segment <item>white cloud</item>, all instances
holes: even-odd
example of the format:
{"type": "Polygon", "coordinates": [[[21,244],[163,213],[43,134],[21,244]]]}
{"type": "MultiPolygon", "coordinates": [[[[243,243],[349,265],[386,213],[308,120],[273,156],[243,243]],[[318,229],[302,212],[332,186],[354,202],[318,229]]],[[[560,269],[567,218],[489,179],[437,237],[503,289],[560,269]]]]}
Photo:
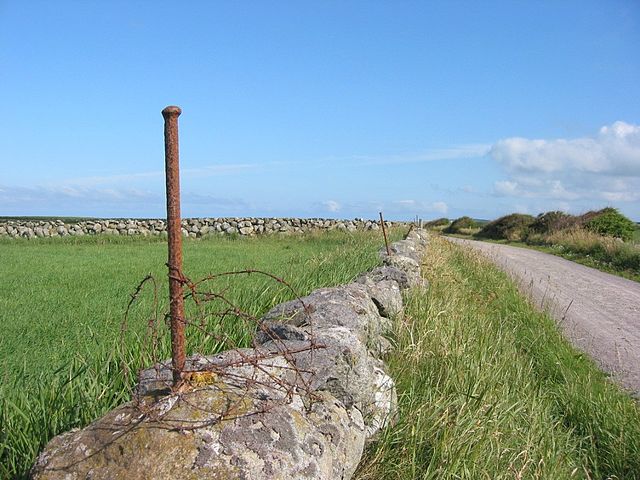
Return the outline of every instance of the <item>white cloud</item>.
{"type": "Polygon", "coordinates": [[[549,203],[562,201],[574,211],[578,205],[600,205],[612,202],[634,202],[640,199],[640,149],[640,126],[619,121],[601,128],[593,137],[547,140],[541,139],[509,138],[498,141],[490,149],[490,156],[503,167],[508,178],[494,183],[494,195],[545,199],[549,203]]]}
{"type": "Polygon", "coordinates": [[[336,201],[332,200],[328,200],[323,202],[322,201],[322,205],[329,211],[332,212],[336,212],[340,211],[341,207],[341,204],[336,201]]]}
{"type": "Polygon", "coordinates": [[[580,198],[581,194],[567,190],[560,180],[552,180],[548,182],[549,192],[549,196],[554,199],[567,200],[575,200],[580,198]]]}
{"type": "Polygon", "coordinates": [[[612,125],[602,127],[596,136],[573,139],[560,139],[550,140],[518,138],[508,138],[497,142],[490,150],[490,155],[510,172],[521,173],[535,172],[550,173],[567,171],[640,176],[640,127],[619,121],[612,125]]]}
{"type": "Polygon", "coordinates": [[[616,192],[611,192],[605,191],[601,193],[601,194],[604,199],[613,202],[629,202],[640,201],[640,191],[636,191],[616,192]]]}
{"type": "Polygon", "coordinates": [[[494,182],[494,191],[499,195],[503,195],[507,196],[512,195],[517,191],[518,186],[517,182],[505,180],[506,181],[498,181],[494,182]]]}
{"type": "Polygon", "coordinates": [[[448,210],[448,206],[445,202],[439,201],[438,202],[434,202],[431,206],[432,210],[439,213],[446,214],[448,210]]]}

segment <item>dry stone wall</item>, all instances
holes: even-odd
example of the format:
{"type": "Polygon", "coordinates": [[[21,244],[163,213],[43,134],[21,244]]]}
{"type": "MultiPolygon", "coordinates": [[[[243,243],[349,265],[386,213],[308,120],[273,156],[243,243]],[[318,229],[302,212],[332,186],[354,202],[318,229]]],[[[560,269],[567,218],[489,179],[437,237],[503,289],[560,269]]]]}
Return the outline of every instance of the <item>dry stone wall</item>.
{"type": "MultiPolygon", "coordinates": [[[[377,230],[380,224],[375,221],[362,219],[343,220],[316,218],[194,218],[182,220],[182,232],[185,237],[195,238],[216,234],[234,234],[243,236],[260,234],[304,232],[314,230],[341,230],[345,231],[368,230],[377,230]]],[[[16,220],[8,220],[0,221],[0,237],[21,238],[37,238],[93,235],[146,236],[166,235],[166,221],[161,219],[102,219],[67,223],[61,220],[36,221],[16,220]]],[[[386,226],[405,225],[405,222],[386,222],[386,226]]]]}
{"type": "Polygon", "coordinates": [[[413,229],[405,240],[392,244],[392,255],[381,252],[382,266],[362,275],[352,284],[316,290],[306,297],[278,305],[262,318],[254,340],[254,348],[230,350],[214,356],[195,355],[187,359],[190,382],[186,388],[175,391],[168,390],[172,377],[170,360],[141,372],[135,400],[115,409],[84,429],[67,432],[51,440],[39,456],[31,472],[32,479],[185,479],[311,479],[326,480],[351,479],[361,458],[366,442],[374,440],[380,431],[393,423],[396,416],[397,398],[394,381],[388,374],[383,360],[391,345],[385,336],[389,334],[394,316],[403,314],[401,289],[424,286],[420,273],[420,260],[428,239],[423,231],[413,229]]]}

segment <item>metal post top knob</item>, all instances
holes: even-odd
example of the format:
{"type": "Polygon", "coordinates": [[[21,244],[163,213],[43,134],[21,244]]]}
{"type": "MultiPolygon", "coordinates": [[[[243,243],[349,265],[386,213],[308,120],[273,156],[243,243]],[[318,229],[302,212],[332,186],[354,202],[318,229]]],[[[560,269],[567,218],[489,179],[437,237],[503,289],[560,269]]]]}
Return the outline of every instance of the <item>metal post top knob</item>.
{"type": "Polygon", "coordinates": [[[162,114],[164,117],[175,116],[179,116],[182,112],[181,108],[177,106],[167,106],[162,110],[162,114]]]}

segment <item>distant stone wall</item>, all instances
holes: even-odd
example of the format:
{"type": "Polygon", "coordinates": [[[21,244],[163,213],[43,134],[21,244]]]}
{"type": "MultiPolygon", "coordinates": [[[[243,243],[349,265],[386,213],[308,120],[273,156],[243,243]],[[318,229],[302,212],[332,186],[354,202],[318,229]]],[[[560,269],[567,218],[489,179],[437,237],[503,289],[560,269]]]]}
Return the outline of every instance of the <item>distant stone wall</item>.
{"type": "MultiPolygon", "coordinates": [[[[364,219],[342,220],[318,218],[239,218],[194,218],[182,220],[182,232],[185,237],[197,238],[208,235],[219,234],[255,235],[260,234],[305,232],[313,230],[342,230],[346,231],[367,230],[378,230],[379,222],[364,219]]],[[[66,223],[61,220],[37,221],[0,221],[0,237],[23,238],[37,238],[94,235],[151,236],[166,235],[166,221],[161,219],[99,219],[101,220],[66,223]]],[[[387,226],[405,225],[405,222],[385,222],[387,226]]]]}
{"type": "Polygon", "coordinates": [[[393,423],[397,415],[397,397],[394,380],[388,375],[383,359],[393,345],[386,337],[391,334],[394,318],[403,315],[402,289],[427,285],[420,276],[420,261],[428,240],[425,231],[414,229],[402,240],[391,244],[391,256],[381,250],[382,265],[362,275],[351,284],[317,290],[305,297],[278,305],[261,318],[254,339],[254,348],[228,350],[217,355],[193,355],[187,359],[185,382],[178,390],[169,390],[173,374],[169,360],[141,372],[135,400],[118,407],[84,429],[67,432],[52,439],[40,454],[31,471],[32,480],[101,479],[113,480],[135,478],[165,479],[328,480],[348,480],[352,477],[362,456],[366,442],[375,440],[383,429],[393,423]]]}

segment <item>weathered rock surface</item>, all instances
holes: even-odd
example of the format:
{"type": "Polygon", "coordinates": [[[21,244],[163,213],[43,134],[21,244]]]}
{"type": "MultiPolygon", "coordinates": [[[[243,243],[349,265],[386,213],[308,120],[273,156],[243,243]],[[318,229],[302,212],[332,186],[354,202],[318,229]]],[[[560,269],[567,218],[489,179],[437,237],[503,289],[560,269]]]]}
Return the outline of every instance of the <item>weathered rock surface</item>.
{"type": "MultiPolygon", "coordinates": [[[[402,312],[401,288],[420,284],[420,253],[427,240],[421,232],[412,231],[405,241],[392,244],[394,254],[382,257],[386,265],[359,277],[355,283],[316,291],[306,297],[279,305],[262,317],[254,340],[255,348],[237,349],[210,356],[195,355],[187,359],[183,385],[175,392],[171,392],[172,374],[170,361],[165,361],[141,373],[134,401],[117,408],[84,429],[67,432],[50,441],[38,458],[31,472],[33,479],[175,479],[350,479],[357,466],[365,443],[393,421],[396,413],[397,397],[393,380],[386,372],[381,358],[390,344],[384,337],[392,326],[391,319],[402,312]]],[[[228,228],[250,228],[241,220],[229,221],[228,228]]],[[[279,225],[274,228],[300,228],[301,222],[279,225]]],[[[187,231],[191,236],[203,231],[205,225],[192,225],[197,231],[187,231]]]]}
{"type": "Polygon", "coordinates": [[[407,275],[407,284],[411,287],[421,286],[424,283],[420,273],[420,265],[418,261],[411,257],[395,254],[389,255],[384,254],[381,255],[384,265],[402,270],[407,275]]]}
{"type": "Polygon", "coordinates": [[[401,289],[405,289],[410,287],[408,278],[406,272],[403,271],[395,267],[387,266],[381,266],[361,275],[355,281],[359,283],[365,283],[364,277],[370,278],[374,282],[379,282],[389,280],[396,282],[401,289]]]}
{"type": "Polygon", "coordinates": [[[210,386],[185,393],[166,397],[149,407],[139,407],[131,403],[119,407],[85,429],[66,433],[53,439],[33,467],[32,479],[84,479],[106,480],[119,479],[248,479],[329,479],[351,478],[363,451],[365,432],[360,412],[355,408],[348,410],[331,395],[317,392],[313,403],[305,403],[304,397],[293,393],[285,401],[284,393],[262,385],[254,385],[248,389],[231,386],[224,382],[216,382],[210,386]]]}
{"type": "Polygon", "coordinates": [[[395,268],[403,272],[407,278],[406,282],[408,286],[414,287],[419,286],[426,287],[427,285],[421,275],[420,268],[420,264],[421,252],[427,244],[428,240],[427,233],[421,230],[412,229],[408,234],[405,240],[394,242],[390,247],[392,254],[387,256],[386,249],[381,249],[379,255],[382,261],[385,266],[395,268]]]}
{"type": "MultiPolygon", "coordinates": [[[[322,391],[330,393],[348,409],[355,407],[363,414],[368,439],[392,420],[397,402],[395,384],[385,371],[383,362],[369,354],[365,347],[349,329],[340,326],[318,329],[312,336],[297,327],[284,324],[284,329],[277,338],[273,330],[267,335],[256,335],[256,343],[263,343],[254,349],[240,349],[230,350],[214,356],[194,356],[187,359],[186,370],[211,372],[218,378],[225,378],[225,383],[242,388],[250,378],[252,382],[269,384],[274,381],[294,388],[299,392],[315,392],[322,391]],[[298,332],[306,338],[300,341],[293,332],[298,332]]],[[[137,392],[140,397],[165,395],[172,382],[171,361],[166,361],[141,373],[137,392]]]]}
{"type": "Polygon", "coordinates": [[[383,362],[369,354],[364,346],[353,333],[344,327],[331,327],[318,330],[313,334],[315,349],[308,349],[309,341],[292,340],[284,341],[278,339],[267,342],[262,346],[272,351],[286,349],[299,352],[288,355],[299,370],[303,372],[300,376],[312,391],[328,391],[348,408],[355,407],[362,413],[367,431],[367,438],[386,426],[393,417],[397,400],[394,381],[385,373],[383,362]]]}
{"type": "Polygon", "coordinates": [[[374,280],[370,275],[364,275],[355,280],[356,282],[364,285],[368,292],[370,297],[378,309],[380,316],[392,319],[403,314],[403,303],[401,293],[401,286],[396,280],[374,280]]]}
{"type": "Polygon", "coordinates": [[[381,339],[383,332],[390,330],[391,324],[390,319],[380,316],[378,308],[372,299],[368,289],[365,285],[355,283],[339,287],[320,289],[305,297],[276,306],[263,317],[262,321],[276,321],[282,323],[288,323],[309,333],[328,327],[339,326],[348,328],[374,355],[379,356],[383,351],[381,339]]]}

